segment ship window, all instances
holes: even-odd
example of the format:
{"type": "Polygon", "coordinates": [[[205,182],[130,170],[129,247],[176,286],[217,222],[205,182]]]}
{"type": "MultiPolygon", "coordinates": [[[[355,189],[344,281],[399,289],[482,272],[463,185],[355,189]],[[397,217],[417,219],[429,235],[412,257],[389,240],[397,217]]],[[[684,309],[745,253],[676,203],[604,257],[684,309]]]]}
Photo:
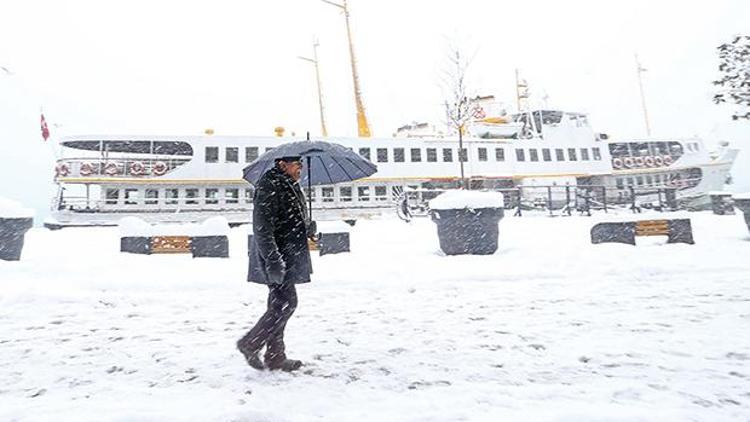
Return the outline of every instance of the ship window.
{"type": "Polygon", "coordinates": [[[520,162],[525,161],[525,153],[523,149],[517,149],[515,150],[516,154],[516,160],[520,162]]]}
{"type": "Polygon", "coordinates": [[[577,161],[576,150],[575,148],[568,148],[568,152],[569,160],[572,161],[577,161]]]}
{"type": "Polygon", "coordinates": [[[188,204],[196,204],[199,202],[197,201],[198,195],[198,189],[194,189],[190,188],[192,189],[187,189],[185,190],[186,196],[185,194],[186,199],[185,203],[188,204]]]}
{"type": "Polygon", "coordinates": [[[466,148],[461,148],[459,151],[459,160],[463,162],[468,162],[468,152],[466,148]]]}
{"type": "Polygon", "coordinates": [[[658,174],[654,176],[655,184],[656,186],[661,185],[662,179],[661,181],[661,176],[662,175],[658,174]]]}
{"type": "Polygon", "coordinates": [[[171,141],[155,141],[153,144],[153,153],[159,155],[172,155],[193,156],[193,150],[191,146],[187,142],[171,141]]]}
{"type": "Polygon", "coordinates": [[[556,151],[556,161],[565,161],[564,150],[560,148],[558,148],[554,151],[556,151]]]}
{"type": "Polygon", "coordinates": [[[636,178],[638,187],[639,186],[643,186],[644,182],[643,177],[641,176],[637,176],[636,178]]]}
{"type": "Polygon", "coordinates": [[[245,191],[245,203],[248,204],[253,204],[254,188],[246,188],[245,191]]]}
{"type": "Polygon", "coordinates": [[[581,160],[585,161],[589,161],[589,152],[587,148],[581,148],[580,151],[581,156],[581,160]]]}
{"type": "Polygon", "coordinates": [[[370,190],[369,186],[359,186],[357,189],[358,196],[358,200],[361,201],[369,201],[370,199],[370,190]]]}
{"type": "Polygon", "coordinates": [[[601,152],[599,147],[593,147],[592,149],[593,157],[595,161],[601,161],[602,159],[601,152]]]}
{"type": "Polygon", "coordinates": [[[111,205],[116,205],[118,201],[119,193],[119,189],[108,188],[105,192],[106,204],[111,205]]]}
{"type": "Polygon", "coordinates": [[[339,194],[342,202],[351,202],[352,200],[352,187],[350,186],[346,186],[344,187],[340,187],[339,190],[339,194]]]}
{"type": "Polygon", "coordinates": [[[138,203],[139,197],[139,189],[129,188],[128,189],[124,189],[124,204],[127,205],[135,205],[138,203]]]}
{"type": "Polygon", "coordinates": [[[375,186],[375,200],[378,201],[385,201],[388,199],[387,196],[387,191],[386,186],[375,186]]]}
{"type": "Polygon", "coordinates": [[[208,204],[218,204],[218,189],[214,188],[208,188],[206,189],[205,190],[205,203],[208,204]]]}
{"type": "Polygon", "coordinates": [[[647,143],[631,143],[630,146],[634,156],[637,156],[644,157],[649,155],[649,144],[647,143]]]}
{"type": "Polygon", "coordinates": [[[658,142],[652,147],[655,147],[655,154],[661,155],[665,155],[669,152],[667,147],[667,143],[665,142],[658,142]]]}
{"type": "Polygon", "coordinates": [[[259,155],[259,148],[257,147],[246,147],[245,150],[245,163],[249,163],[257,159],[259,155]]]}
{"type": "Polygon", "coordinates": [[[421,162],[421,149],[417,148],[411,148],[410,154],[411,156],[411,162],[421,162]]]}
{"type": "Polygon", "coordinates": [[[632,177],[628,177],[627,180],[628,187],[629,186],[634,186],[634,179],[632,177]]]}
{"type": "Polygon", "coordinates": [[[217,147],[206,147],[205,150],[205,162],[208,163],[217,163],[219,160],[219,148],[217,147]]]}
{"type": "Polygon", "coordinates": [[[69,148],[90,151],[97,151],[97,152],[101,150],[101,141],[69,141],[61,143],[63,146],[69,148]]]}
{"type": "Polygon", "coordinates": [[[443,148],[443,162],[452,162],[453,160],[453,156],[452,149],[448,148],[443,148]]]}
{"type": "Polygon", "coordinates": [[[174,188],[169,188],[171,189],[165,189],[165,199],[167,200],[164,202],[168,205],[174,205],[178,204],[178,196],[179,194],[178,189],[174,188]]]}
{"type": "Polygon", "coordinates": [[[404,162],[405,160],[405,155],[404,148],[394,148],[393,150],[394,162],[404,162]]]}
{"type": "Polygon", "coordinates": [[[534,162],[538,162],[539,161],[538,150],[536,149],[530,149],[529,151],[530,161],[534,162]]]}
{"type": "Polygon", "coordinates": [[[225,151],[225,162],[230,163],[239,163],[238,158],[239,152],[237,147],[227,147],[225,151]]]}
{"type": "Polygon", "coordinates": [[[624,183],[622,178],[617,178],[616,181],[616,185],[618,189],[623,189],[624,187],[624,183]]]}
{"type": "Polygon", "coordinates": [[[322,201],[325,202],[333,202],[334,200],[334,191],[333,187],[322,187],[321,190],[322,201]]]}
{"type": "Polygon", "coordinates": [[[116,153],[120,152],[129,153],[136,153],[147,154],[151,153],[151,142],[149,141],[116,140],[118,141],[104,141],[103,148],[104,152],[116,153]]]}
{"type": "Polygon", "coordinates": [[[228,204],[238,204],[239,202],[239,189],[235,188],[227,188],[229,189],[225,189],[225,203],[228,204]]]}
{"type": "Polygon", "coordinates": [[[543,148],[542,151],[543,160],[548,162],[551,161],[551,153],[550,149],[546,148],[543,148]]]}
{"type": "Polygon", "coordinates": [[[653,186],[653,179],[651,175],[647,175],[646,178],[646,182],[647,186],[653,186]]]}
{"type": "Polygon", "coordinates": [[[669,154],[673,155],[678,156],[682,155],[683,151],[683,147],[677,142],[669,142],[669,154]]]}
{"type": "Polygon", "coordinates": [[[435,148],[427,148],[426,152],[427,158],[427,162],[437,162],[437,149],[435,148]]]}
{"type": "MultiPolygon", "coordinates": [[[[627,143],[613,143],[609,145],[610,155],[614,158],[622,158],[630,156],[627,143]]],[[[594,155],[596,158],[596,151],[594,155]]],[[[593,149],[596,150],[598,149],[596,148],[593,149]]]]}
{"type": "Polygon", "coordinates": [[[359,151],[359,155],[364,158],[368,160],[370,160],[371,155],[370,154],[370,148],[360,148],[359,151]]]}
{"type": "Polygon", "coordinates": [[[478,155],[478,161],[487,161],[487,150],[488,149],[481,147],[477,149],[478,155]]]}
{"type": "Polygon", "coordinates": [[[380,162],[388,162],[388,152],[387,148],[378,148],[377,151],[377,161],[380,162]]]}
{"type": "Polygon", "coordinates": [[[148,205],[155,205],[158,203],[159,191],[156,189],[146,189],[145,192],[145,197],[146,199],[145,204],[148,205]]]}
{"type": "Polygon", "coordinates": [[[503,148],[496,148],[495,151],[495,155],[496,161],[505,161],[505,157],[504,150],[503,148]]]}

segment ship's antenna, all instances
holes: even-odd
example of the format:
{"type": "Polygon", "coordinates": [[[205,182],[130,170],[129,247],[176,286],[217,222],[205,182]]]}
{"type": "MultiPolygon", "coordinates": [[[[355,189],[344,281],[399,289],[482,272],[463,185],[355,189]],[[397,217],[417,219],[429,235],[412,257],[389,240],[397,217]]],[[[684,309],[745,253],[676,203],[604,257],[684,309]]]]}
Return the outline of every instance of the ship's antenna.
{"type": "Polygon", "coordinates": [[[644,89],[643,87],[642,74],[647,71],[641,64],[638,56],[636,52],[635,58],[637,69],[637,73],[640,91],[641,100],[647,134],[647,138],[651,136],[651,131],[649,118],[646,103],[644,89]]]}
{"type": "Polygon", "coordinates": [[[517,109],[519,113],[523,110],[527,108],[528,104],[527,104],[529,96],[528,84],[526,80],[520,78],[519,69],[515,69],[516,82],[517,102],[517,109]]]}
{"type": "Polygon", "coordinates": [[[321,82],[319,68],[319,63],[317,53],[317,48],[319,44],[317,39],[313,39],[313,58],[298,56],[299,59],[304,60],[310,62],[314,64],[317,84],[318,96],[320,119],[322,134],[323,138],[328,136],[325,122],[321,82]]]}
{"type": "Polygon", "coordinates": [[[342,9],[345,17],[349,48],[355,97],[355,101],[357,116],[358,133],[359,137],[370,137],[371,133],[368,121],[366,115],[361,93],[352,39],[349,16],[349,11],[347,5],[347,1],[343,0],[342,4],[337,3],[327,0],[320,0],[324,2],[342,9]]]}

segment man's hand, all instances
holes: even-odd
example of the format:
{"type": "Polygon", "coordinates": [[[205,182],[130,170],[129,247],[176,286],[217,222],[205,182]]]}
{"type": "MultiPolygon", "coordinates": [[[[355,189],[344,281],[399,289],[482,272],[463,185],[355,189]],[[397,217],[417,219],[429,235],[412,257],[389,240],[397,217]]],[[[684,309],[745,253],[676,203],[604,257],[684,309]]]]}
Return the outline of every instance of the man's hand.
{"type": "Polygon", "coordinates": [[[286,263],[281,259],[273,261],[269,261],[266,266],[266,269],[269,281],[272,284],[282,284],[284,280],[286,272],[286,263]]]}

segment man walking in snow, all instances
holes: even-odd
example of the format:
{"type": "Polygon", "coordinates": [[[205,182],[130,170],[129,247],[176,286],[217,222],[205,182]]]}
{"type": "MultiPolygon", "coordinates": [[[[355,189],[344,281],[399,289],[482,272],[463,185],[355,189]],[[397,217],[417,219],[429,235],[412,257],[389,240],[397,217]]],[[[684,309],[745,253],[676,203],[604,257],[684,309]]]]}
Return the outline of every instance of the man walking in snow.
{"type": "Polygon", "coordinates": [[[298,183],[302,167],[301,156],[277,158],[274,167],[267,171],[257,183],[254,198],[253,223],[253,236],[249,246],[249,268],[248,281],[268,285],[269,291],[266,311],[251,330],[237,342],[237,347],[251,367],[261,370],[265,368],[273,370],[293,371],[301,368],[302,362],[298,360],[288,359],[285,353],[284,330],[297,305],[296,284],[309,282],[312,271],[310,255],[307,242],[308,232],[304,195],[298,183]],[[259,357],[262,347],[266,348],[263,362],[259,357]]]}

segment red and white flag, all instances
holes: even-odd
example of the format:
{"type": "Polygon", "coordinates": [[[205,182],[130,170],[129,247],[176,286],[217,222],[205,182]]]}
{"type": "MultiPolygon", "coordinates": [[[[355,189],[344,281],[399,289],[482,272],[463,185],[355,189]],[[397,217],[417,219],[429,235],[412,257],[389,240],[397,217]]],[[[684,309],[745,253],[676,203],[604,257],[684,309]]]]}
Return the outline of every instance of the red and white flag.
{"type": "Polygon", "coordinates": [[[47,123],[43,114],[42,112],[41,117],[41,131],[44,141],[47,141],[50,135],[50,134],[47,123]]]}

